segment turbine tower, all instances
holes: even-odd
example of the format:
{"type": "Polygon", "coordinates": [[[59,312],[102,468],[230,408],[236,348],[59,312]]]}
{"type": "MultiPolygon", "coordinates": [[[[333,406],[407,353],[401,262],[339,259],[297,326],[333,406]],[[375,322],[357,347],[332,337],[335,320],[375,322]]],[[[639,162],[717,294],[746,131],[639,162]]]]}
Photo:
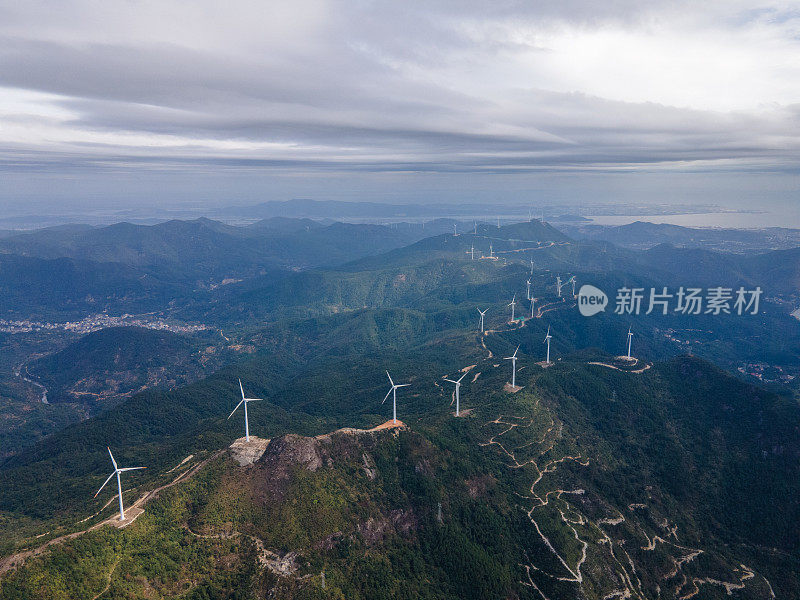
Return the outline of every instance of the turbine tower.
{"type": "Polygon", "coordinates": [[[558,297],[561,297],[561,287],[562,289],[561,279],[560,275],[555,279],[557,279],[556,284],[558,297]]]}
{"type": "Polygon", "coordinates": [[[455,416],[460,416],[460,390],[461,382],[467,373],[466,372],[457,380],[453,380],[445,378],[444,380],[455,384],[455,391],[456,411],[455,416]]]}
{"type": "Polygon", "coordinates": [[[627,351],[627,358],[631,360],[631,343],[633,334],[632,333],[630,325],[629,327],[629,331],[627,335],[628,346],[627,351]]]}
{"type": "Polygon", "coordinates": [[[484,309],[482,312],[479,308],[477,309],[480,314],[480,328],[482,335],[484,332],[484,316],[488,309],[484,309]]]}
{"type": "Polygon", "coordinates": [[[515,304],[516,306],[515,297],[515,293],[514,295],[511,302],[506,306],[510,306],[512,310],[511,311],[511,321],[512,323],[515,319],[515,304]]]}
{"type": "Polygon", "coordinates": [[[527,285],[527,287],[526,298],[530,300],[531,298],[530,293],[531,283],[531,279],[529,278],[526,283],[527,285]]]}
{"type": "Polygon", "coordinates": [[[474,260],[474,245],[475,244],[471,245],[471,249],[470,252],[471,256],[471,260],[474,260]]]}
{"type": "Polygon", "coordinates": [[[572,284],[572,292],[573,298],[575,295],[576,284],[576,280],[575,276],[572,276],[571,280],[572,284]]]}
{"type": "Polygon", "coordinates": [[[239,378],[239,384],[242,398],[230,414],[228,418],[229,420],[236,411],[243,403],[244,409],[246,440],[248,442],[250,441],[249,434],[249,425],[247,407],[247,403],[253,401],[258,401],[263,399],[257,398],[246,398],[243,389],[242,383],[239,378]]]}
{"type": "Polygon", "coordinates": [[[493,253],[493,247],[490,243],[490,250],[489,259],[494,258],[493,253]]]}
{"type": "Polygon", "coordinates": [[[506,360],[512,360],[512,381],[511,383],[512,387],[516,387],[515,383],[516,365],[517,357],[517,353],[519,349],[518,345],[515,351],[512,356],[503,358],[506,360]]]}
{"type": "Polygon", "coordinates": [[[381,404],[383,404],[388,398],[390,394],[393,396],[393,423],[396,424],[397,423],[396,414],[396,390],[401,387],[405,387],[411,384],[394,384],[393,381],[387,370],[386,372],[388,377],[391,385],[391,387],[389,391],[383,400],[381,404]]]}
{"type": "Polygon", "coordinates": [[[144,469],[147,467],[139,467],[119,468],[111,452],[110,447],[107,447],[114,468],[114,472],[108,477],[94,496],[96,498],[100,492],[111,479],[112,477],[116,476],[118,487],[119,508],[120,512],[119,520],[121,521],[125,520],[120,473],[140,469],[144,469]]]}
{"type": "Polygon", "coordinates": [[[535,316],[535,312],[534,308],[535,302],[535,298],[530,298],[531,304],[531,318],[534,318],[535,316]]]}
{"type": "Polygon", "coordinates": [[[534,262],[532,258],[530,259],[531,275],[533,275],[534,271],[534,262]]]}
{"type": "Polygon", "coordinates": [[[544,341],[547,345],[547,352],[546,363],[550,365],[550,341],[552,337],[550,333],[550,326],[548,326],[548,328],[546,336],[544,341]]]}
{"type": "Polygon", "coordinates": [[[453,224],[454,228],[454,237],[458,235],[457,232],[457,227],[456,223],[453,224]]]}

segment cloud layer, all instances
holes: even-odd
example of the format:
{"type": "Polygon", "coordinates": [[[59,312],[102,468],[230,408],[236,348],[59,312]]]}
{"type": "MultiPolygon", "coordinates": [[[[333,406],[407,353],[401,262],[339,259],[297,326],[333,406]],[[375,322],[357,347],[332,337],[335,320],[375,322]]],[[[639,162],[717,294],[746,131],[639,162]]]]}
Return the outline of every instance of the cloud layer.
{"type": "Polygon", "coordinates": [[[718,2],[592,2],[577,0],[554,2],[395,2],[304,0],[262,2],[66,1],[58,3],[32,1],[0,5],[0,171],[8,176],[91,177],[91,173],[169,173],[176,181],[200,174],[281,175],[299,177],[333,174],[355,178],[371,173],[508,175],[647,171],[796,173],[800,146],[800,3],[718,2]]]}

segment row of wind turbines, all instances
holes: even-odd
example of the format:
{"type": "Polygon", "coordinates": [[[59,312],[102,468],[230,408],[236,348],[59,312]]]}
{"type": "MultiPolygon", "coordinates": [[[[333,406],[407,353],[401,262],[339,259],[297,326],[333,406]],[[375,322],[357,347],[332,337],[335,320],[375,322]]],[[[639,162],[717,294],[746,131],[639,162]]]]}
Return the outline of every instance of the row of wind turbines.
{"type": "MultiPolygon", "coordinates": [[[[573,274],[569,279],[563,281],[560,275],[558,275],[554,286],[558,297],[562,297],[562,289],[571,283],[573,298],[576,293],[576,278],[573,274]]],[[[551,341],[553,337],[551,334],[551,329],[549,325],[543,342],[546,346],[546,355],[545,364],[548,365],[552,364],[550,358],[551,341]]],[[[504,357],[504,360],[512,360],[512,377],[511,384],[512,388],[516,388],[515,382],[516,374],[516,363],[519,347],[518,345],[511,357],[504,357]]],[[[535,317],[535,299],[531,294],[531,278],[526,279],[526,296],[531,304],[531,318],[535,317]]],[[[488,308],[481,310],[480,306],[476,308],[480,315],[479,328],[481,335],[486,335],[485,322],[485,318],[488,308]]],[[[506,305],[511,308],[511,316],[509,322],[513,323],[516,319],[516,294],[513,294],[511,302],[506,305]]],[[[631,352],[632,338],[632,329],[629,325],[629,330],[627,334],[627,352],[626,359],[632,360],[631,352]]],[[[531,274],[533,274],[533,260],[531,260],[531,274]]]]}
{"type": "MultiPolygon", "coordinates": [[[[136,470],[147,469],[143,466],[119,468],[109,446],[107,448],[114,469],[95,494],[95,499],[112,478],[116,477],[118,490],[119,512],[119,520],[124,522],[125,516],[121,479],[121,473],[136,470]]],[[[261,398],[250,398],[245,395],[241,379],[238,379],[241,399],[226,419],[230,419],[240,407],[243,407],[246,442],[250,442],[249,421],[247,406],[249,402],[261,401],[261,398]]],[[[392,423],[397,425],[397,389],[412,385],[395,383],[388,371],[386,373],[391,387],[380,404],[384,404],[391,394],[392,397],[392,423]]],[[[465,371],[458,379],[442,378],[446,381],[455,385],[455,416],[460,417],[460,390],[462,381],[469,371],[465,371]]],[[[512,369],[511,386],[516,389],[516,370],[519,348],[519,344],[513,354],[503,359],[511,361],[512,369]]],[[[550,356],[551,330],[549,325],[543,342],[546,346],[546,364],[551,364],[550,356]]],[[[560,276],[556,280],[556,287],[559,297],[563,286],[572,283],[574,295],[575,281],[574,276],[562,283],[560,276]]],[[[531,303],[531,318],[534,318],[534,305],[535,299],[531,295],[531,279],[527,279],[527,296],[531,303]]],[[[477,308],[480,315],[480,333],[485,336],[485,318],[488,308],[483,310],[477,308]]],[[[627,359],[631,358],[632,331],[630,327],[627,336],[627,359]]],[[[515,321],[516,293],[508,305],[511,309],[511,321],[515,321]]],[[[531,272],[533,272],[533,263],[531,259],[531,272]]]]}

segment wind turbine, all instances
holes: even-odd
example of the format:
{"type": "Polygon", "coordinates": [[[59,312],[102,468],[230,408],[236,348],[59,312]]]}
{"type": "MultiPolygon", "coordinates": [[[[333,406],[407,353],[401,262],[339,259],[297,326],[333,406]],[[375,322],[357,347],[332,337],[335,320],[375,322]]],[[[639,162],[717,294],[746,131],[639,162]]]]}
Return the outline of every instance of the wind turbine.
{"type": "Polygon", "coordinates": [[[230,419],[239,407],[240,405],[244,404],[245,427],[246,433],[246,441],[249,442],[249,425],[247,407],[247,403],[253,401],[258,401],[263,399],[257,398],[246,398],[243,389],[242,383],[239,378],[239,384],[242,397],[240,401],[229,415],[228,419],[230,419]]]}
{"type": "Polygon", "coordinates": [[[526,283],[527,283],[527,287],[526,298],[530,300],[531,299],[530,292],[531,283],[531,279],[529,278],[526,283]]]}
{"type": "Polygon", "coordinates": [[[550,333],[550,326],[548,326],[548,328],[546,336],[544,340],[544,341],[547,345],[547,354],[546,363],[550,365],[550,341],[552,337],[550,333]]]}
{"type": "Polygon", "coordinates": [[[517,353],[519,349],[518,345],[515,351],[512,356],[503,358],[506,360],[512,360],[512,381],[511,383],[512,387],[516,387],[515,385],[516,363],[517,357],[517,353]]]}
{"type": "Polygon", "coordinates": [[[456,223],[453,224],[454,228],[454,237],[458,235],[457,232],[457,227],[456,223]]]}
{"type": "Polygon", "coordinates": [[[111,452],[110,447],[107,447],[114,468],[114,472],[108,477],[94,496],[96,498],[100,492],[111,479],[112,477],[116,476],[118,487],[118,493],[120,514],[119,519],[121,521],[125,520],[120,473],[133,470],[144,469],[147,467],[139,467],[119,468],[111,452]]]}
{"type": "Polygon", "coordinates": [[[535,316],[534,306],[535,304],[535,298],[531,297],[530,299],[531,303],[531,318],[534,318],[535,316]]]}
{"type": "Polygon", "coordinates": [[[493,247],[490,243],[490,253],[489,258],[494,258],[493,255],[493,247]]]}
{"type": "Polygon", "coordinates": [[[575,296],[576,280],[575,276],[572,276],[571,280],[572,284],[572,295],[575,296]]]}
{"type": "Polygon", "coordinates": [[[511,321],[512,323],[515,319],[515,304],[516,306],[515,297],[515,293],[514,295],[511,302],[506,306],[510,306],[512,310],[511,313],[511,321]]]}
{"type": "Polygon", "coordinates": [[[532,258],[530,259],[531,275],[533,275],[534,271],[534,262],[532,258]]]}
{"type": "Polygon", "coordinates": [[[627,335],[628,346],[627,353],[627,358],[630,359],[631,357],[631,343],[633,334],[632,333],[630,325],[629,327],[629,331],[627,335]]]}
{"type": "Polygon", "coordinates": [[[455,384],[456,413],[454,414],[458,417],[460,414],[460,390],[461,382],[467,374],[466,372],[457,380],[453,380],[445,378],[444,380],[455,384]]]}
{"type": "Polygon", "coordinates": [[[405,387],[411,384],[394,384],[393,381],[387,370],[386,372],[388,377],[391,385],[391,387],[389,391],[383,400],[381,404],[383,404],[388,398],[390,394],[393,396],[393,423],[396,424],[397,423],[396,414],[396,390],[401,387],[405,387]]]}
{"type": "Polygon", "coordinates": [[[484,332],[484,316],[485,314],[488,310],[488,308],[482,311],[479,308],[477,309],[480,314],[480,328],[482,335],[484,332]]]}
{"type": "Polygon", "coordinates": [[[471,260],[474,260],[474,245],[471,245],[471,249],[470,252],[471,256],[471,260]]]}
{"type": "Polygon", "coordinates": [[[555,279],[557,279],[556,284],[558,297],[561,297],[561,287],[562,289],[561,279],[560,275],[555,279]]]}

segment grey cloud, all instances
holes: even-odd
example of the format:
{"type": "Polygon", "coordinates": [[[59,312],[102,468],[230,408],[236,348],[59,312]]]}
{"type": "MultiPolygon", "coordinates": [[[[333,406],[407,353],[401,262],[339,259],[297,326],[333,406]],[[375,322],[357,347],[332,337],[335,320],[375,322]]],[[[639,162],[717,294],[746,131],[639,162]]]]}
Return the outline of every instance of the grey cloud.
{"type": "MultiPolygon", "coordinates": [[[[616,23],[644,23],[665,11],[684,12],[691,3],[566,0],[558,3],[451,1],[415,2],[338,3],[312,37],[285,45],[255,38],[240,46],[234,32],[230,34],[230,50],[218,42],[206,45],[128,32],[117,41],[87,29],[83,40],[78,17],[62,26],[37,3],[0,8],[0,86],[57,95],[50,103],[75,117],[9,115],[7,123],[39,125],[86,134],[50,142],[21,139],[0,143],[0,170],[7,172],[76,172],[160,170],[177,173],[220,170],[294,172],[507,174],[658,167],[706,169],[716,161],[721,169],[796,171],[800,139],[797,105],[747,113],[727,113],[607,99],[585,93],[548,90],[532,80],[526,88],[509,82],[504,94],[482,95],[479,85],[461,85],[448,79],[450,71],[485,73],[486,62],[502,68],[509,55],[519,51],[520,42],[508,38],[476,39],[464,24],[492,21],[501,26],[538,22],[572,22],[589,29],[616,23]],[[113,134],[175,138],[173,143],[102,141],[113,134]]],[[[796,18],[790,10],[747,11],[742,3],[730,3],[728,12],[734,27],[754,21],[784,24],[796,18]]],[[[89,5],[75,2],[75,15],[83,14],[89,5]]],[[[720,7],[705,16],[710,21],[725,8],[720,7]]],[[[523,51],[548,53],[531,46],[523,51]]]]}

